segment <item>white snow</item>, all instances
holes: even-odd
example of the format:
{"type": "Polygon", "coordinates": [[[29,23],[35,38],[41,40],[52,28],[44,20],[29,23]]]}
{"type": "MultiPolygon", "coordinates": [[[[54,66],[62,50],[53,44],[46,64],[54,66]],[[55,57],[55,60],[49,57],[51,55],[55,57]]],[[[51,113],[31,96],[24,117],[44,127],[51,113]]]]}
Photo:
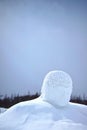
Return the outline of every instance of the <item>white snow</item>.
{"type": "Polygon", "coordinates": [[[41,93],[42,93],[41,96],[43,99],[44,100],[49,102],[56,106],[63,106],[67,105],[70,99],[71,94],[72,90],[72,81],[70,76],[66,73],[62,71],[52,71],[48,73],[45,78],[43,83],[41,93]]]}
{"type": "Polygon", "coordinates": [[[6,111],[8,109],[1,107],[0,108],[0,114],[6,111]]]}
{"type": "Polygon", "coordinates": [[[62,107],[58,98],[58,105],[55,101],[55,103],[51,102],[52,100],[47,97],[51,96],[54,98],[53,93],[55,96],[55,98],[56,102],[58,97],[59,99],[59,96],[55,95],[55,88],[57,92],[60,96],[59,92],[63,93],[62,92],[62,89],[71,90],[72,86],[72,81],[69,75],[64,72],[60,71],[60,72],[57,72],[57,74],[53,74],[55,72],[52,72],[52,73],[52,77],[49,77],[50,76],[51,73],[50,72],[46,78],[45,78],[42,89],[42,93],[40,97],[34,100],[23,102],[17,104],[7,110],[7,111],[0,115],[0,130],[87,130],[87,106],[73,103],[69,103],[68,99],[69,100],[71,93],[69,91],[69,98],[65,96],[66,94],[66,91],[63,97],[66,98],[68,103],[66,104],[64,99],[64,103],[62,96],[61,96],[63,104],[64,104],[62,107]],[[52,86],[53,83],[53,90],[52,92],[49,88],[47,91],[44,87],[48,86],[47,87],[51,88],[52,86]],[[56,89],[59,85],[60,84],[61,89],[56,89]],[[49,90],[49,94],[46,95],[49,95],[45,97],[45,96],[48,91],[49,90]],[[46,80],[48,76],[49,78],[48,79],[50,80],[46,80]],[[58,83],[57,79],[58,80],[61,79],[58,83]],[[58,73],[59,73],[59,77],[58,78],[58,73]],[[64,82],[62,81],[65,80],[64,82]],[[65,75],[67,76],[64,76],[65,75]],[[61,77],[63,78],[60,78],[61,77]],[[46,86],[45,85],[46,83],[46,86]],[[70,89],[67,89],[68,88],[70,89]],[[47,100],[44,100],[45,99],[47,100]]]}

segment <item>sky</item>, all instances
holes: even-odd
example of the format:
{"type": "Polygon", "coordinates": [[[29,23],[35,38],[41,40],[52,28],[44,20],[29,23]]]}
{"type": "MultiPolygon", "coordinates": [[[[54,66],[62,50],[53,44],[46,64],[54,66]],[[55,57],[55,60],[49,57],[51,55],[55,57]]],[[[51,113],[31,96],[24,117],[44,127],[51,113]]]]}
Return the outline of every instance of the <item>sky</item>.
{"type": "Polygon", "coordinates": [[[62,70],[70,74],[72,78],[73,82],[73,91],[72,95],[76,96],[80,95],[80,96],[85,94],[87,97],[87,1],[85,0],[0,0],[0,95],[22,94],[27,94],[28,92],[33,93],[40,92],[43,80],[45,76],[49,71],[54,70],[62,70]]]}

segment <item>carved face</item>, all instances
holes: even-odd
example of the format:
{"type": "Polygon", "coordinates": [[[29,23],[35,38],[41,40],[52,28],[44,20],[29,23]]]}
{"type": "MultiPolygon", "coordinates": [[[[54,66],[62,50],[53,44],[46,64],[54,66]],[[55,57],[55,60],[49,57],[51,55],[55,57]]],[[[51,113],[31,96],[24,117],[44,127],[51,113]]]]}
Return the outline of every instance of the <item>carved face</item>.
{"type": "Polygon", "coordinates": [[[47,101],[52,104],[58,106],[63,106],[67,105],[70,99],[70,98],[72,91],[72,81],[70,76],[66,73],[62,71],[52,71],[48,73],[45,78],[43,82],[41,93],[41,96],[43,100],[47,101]]]}

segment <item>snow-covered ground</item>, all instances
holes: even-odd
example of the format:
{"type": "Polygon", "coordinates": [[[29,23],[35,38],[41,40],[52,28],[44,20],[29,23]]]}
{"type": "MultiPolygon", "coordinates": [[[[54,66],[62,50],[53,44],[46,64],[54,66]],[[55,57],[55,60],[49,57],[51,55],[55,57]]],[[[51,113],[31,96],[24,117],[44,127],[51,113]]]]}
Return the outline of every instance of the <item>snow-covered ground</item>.
{"type": "Polygon", "coordinates": [[[0,114],[6,111],[8,109],[1,107],[0,108],[0,114]]]}
{"type": "Polygon", "coordinates": [[[73,103],[69,103],[69,101],[72,89],[72,81],[69,75],[64,72],[60,71],[54,71],[47,74],[49,75],[46,76],[42,86],[41,96],[38,98],[34,100],[23,102],[19,103],[15,105],[10,108],[0,116],[0,130],[87,130],[87,106],[73,103]]]}

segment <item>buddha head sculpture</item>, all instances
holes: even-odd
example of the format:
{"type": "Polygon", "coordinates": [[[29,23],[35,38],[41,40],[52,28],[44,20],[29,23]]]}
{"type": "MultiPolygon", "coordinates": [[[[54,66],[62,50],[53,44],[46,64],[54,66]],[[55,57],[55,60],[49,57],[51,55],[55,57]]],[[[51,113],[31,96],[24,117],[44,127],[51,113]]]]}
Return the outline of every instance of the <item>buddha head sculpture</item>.
{"type": "Polygon", "coordinates": [[[72,91],[72,80],[70,76],[66,72],[55,70],[57,71],[52,71],[47,74],[43,82],[42,88],[41,91],[41,97],[43,100],[48,102],[54,105],[59,106],[66,106],[69,102],[72,91]]]}

